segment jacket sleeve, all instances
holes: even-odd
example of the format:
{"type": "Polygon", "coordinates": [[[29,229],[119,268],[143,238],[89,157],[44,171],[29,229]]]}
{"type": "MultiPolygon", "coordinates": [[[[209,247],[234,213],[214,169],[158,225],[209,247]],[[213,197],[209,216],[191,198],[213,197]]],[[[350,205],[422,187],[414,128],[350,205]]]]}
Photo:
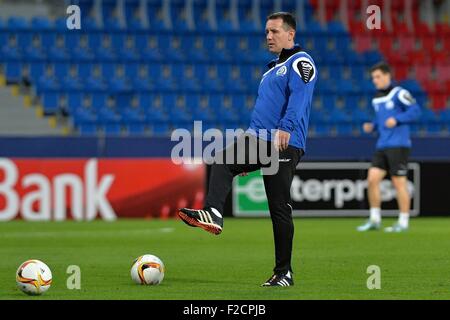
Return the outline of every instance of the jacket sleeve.
{"type": "Polygon", "coordinates": [[[306,57],[300,57],[295,59],[290,70],[288,81],[289,100],[284,114],[278,125],[278,129],[291,133],[294,132],[302,113],[305,113],[310,99],[309,95],[311,95],[313,91],[309,86],[314,86],[317,71],[312,61],[306,57]]]}
{"type": "Polygon", "coordinates": [[[373,132],[379,131],[378,130],[378,126],[377,115],[378,109],[374,103],[372,101],[372,106],[374,110],[375,115],[374,116],[372,122],[371,120],[371,124],[373,125],[373,132]]]}
{"type": "Polygon", "coordinates": [[[398,100],[403,107],[404,111],[396,115],[395,118],[399,124],[406,124],[411,123],[417,121],[421,114],[420,106],[418,105],[416,101],[408,91],[402,88],[398,95],[398,100]]]}
{"type": "Polygon", "coordinates": [[[378,124],[375,118],[371,123],[372,123],[373,127],[373,132],[379,131],[378,130],[378,124]]]}

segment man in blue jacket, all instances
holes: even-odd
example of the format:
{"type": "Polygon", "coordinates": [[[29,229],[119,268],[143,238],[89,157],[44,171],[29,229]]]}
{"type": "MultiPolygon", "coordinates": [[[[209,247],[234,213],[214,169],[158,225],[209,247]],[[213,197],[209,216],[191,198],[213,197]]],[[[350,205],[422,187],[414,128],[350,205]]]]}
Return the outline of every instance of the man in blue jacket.
{"type": "Polygon", "coordinates": [[[374,122],[364,124],[363,128],[366,133],[377,132],[379,136],[371,168],[368,173],[368,193],[370,208],[370,219],[363,225],[358,227],[358,231],[378,230],[381,226],[381,206],[380,183],[388,172],[397,193],[397,200],[400,212],[398,222],[391,227],[386,228],[385,232],[401,232],[408,229],[409,221],[410,197],[407,187],[408,159],[410,152],[411,144],[409,124],[416,121],[421,114],[420,107],[408,91],[399,86],[393,86],[390,68],[386,63],[382,62],[372,67],[371,72],[372,80],[377,90],[377,94],[371,101],[376,115],[374,122]]]}
{"type": "Polygon", "coordinates": [[[249,128],[246,134],[242,135],[235,144],[225,150],[225,155],[231,148],[237,154],[244,154],[245,162],[240,164],[234,156],[233,163],[216,163],[212,165],[207,195],[204,210],[196,210],[185,208],[179,210],[178,215],[188,225],[201,228],[213,234],[221,234],[223,226],[222,216],[225,200],[231,189],[233,177],[266,167],[258,153],[256,162],[250,161],[257,149],[266,144],[266,148],[277,152],[276,162],[278,170],[273,174],[263,174],[264,183],[273,227],[276,263],[273,274],[262,286],[293,286],[293,279],[291,263],[292,245],[294,230],[290,190],[296,167],[305,151],[312,97],[315,84],[317,80],[317,70],[312,58],[295,43],[296,21],[292,14],[280,12],[269,16],[266,23],[266,39],[269,51],[279,56],[268,64],[268,70],[262,77],[249,128]]]}

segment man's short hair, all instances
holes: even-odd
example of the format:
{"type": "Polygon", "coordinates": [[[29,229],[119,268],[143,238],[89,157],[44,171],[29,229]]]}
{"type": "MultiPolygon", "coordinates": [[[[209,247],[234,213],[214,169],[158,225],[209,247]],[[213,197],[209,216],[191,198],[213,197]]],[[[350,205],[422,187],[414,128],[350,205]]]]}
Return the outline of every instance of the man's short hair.
{"type": "Polygon", "coordinates": [[[267,17],[267,20],[271,20],[282,19],[285,26],[287,26],[295,31],[296,29],[296,20],[293,14],[292,14],[288,12],[277,12],[272,14],[267,17]]]}
{"type": "Polygon", "coordinates": [[[391,67],[386,62],[382,61],[383,62],[380,62],[371,67],[370,72],[372,73],[377,70],[379,70],[385,74],[387,73],[391,74],[391,67]]]}

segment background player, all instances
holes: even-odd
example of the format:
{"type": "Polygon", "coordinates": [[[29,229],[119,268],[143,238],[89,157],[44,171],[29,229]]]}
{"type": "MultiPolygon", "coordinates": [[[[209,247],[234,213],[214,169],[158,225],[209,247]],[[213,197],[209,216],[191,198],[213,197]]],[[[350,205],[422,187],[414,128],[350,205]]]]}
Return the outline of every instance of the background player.
{"type": "Polygon", "coordinates": [[[372,101],[376,116],[374,122],[363,124],[363,130],[367,133],[378,132],[379,136],[371,167],[368,172],[368,193],[370,208],[370,218],[364,225],[357,227],[358,231],[378,230],[381,226],[381,206],[380,183],[388,172],[397,193],[397,200],[400,212],[398,222],[391,227],[385,228],[386,232],[400,232],[408,229],[410,204],[410,197],[407,187],[407,168],[411,145],[409,124],[417,120],[421,113],[419,105],[407,90],[392,84],[391,70],[388,64],[381,62],[371,68],[372,81],[378,91],[372,101]]]}

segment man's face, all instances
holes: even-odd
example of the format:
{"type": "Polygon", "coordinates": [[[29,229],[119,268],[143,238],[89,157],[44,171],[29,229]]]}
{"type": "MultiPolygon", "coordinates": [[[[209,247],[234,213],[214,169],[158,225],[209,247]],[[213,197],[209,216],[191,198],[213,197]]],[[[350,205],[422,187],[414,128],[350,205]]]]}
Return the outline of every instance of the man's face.
{"type": "Polygon", "coordinates": [[[391,82],[391,77],[390,73],[384,73],[384,72],[380,70],[376,70],[371,73],[372,79],[372,81],[375,87],[379,90],[387,88],[391,82]]]}
{"type": "Polygon", "coordinates": [[[295,31],[289,27],[287,31],[281,18],[279,19],[271,19],[266,22],[266,38],[268,49],[271,53],[277,54],[281,53],[282,49],[287,48],[285,49],[290,49],[293,45],[293,40],[295,35],[295,31]]]}

